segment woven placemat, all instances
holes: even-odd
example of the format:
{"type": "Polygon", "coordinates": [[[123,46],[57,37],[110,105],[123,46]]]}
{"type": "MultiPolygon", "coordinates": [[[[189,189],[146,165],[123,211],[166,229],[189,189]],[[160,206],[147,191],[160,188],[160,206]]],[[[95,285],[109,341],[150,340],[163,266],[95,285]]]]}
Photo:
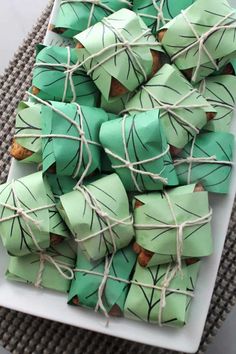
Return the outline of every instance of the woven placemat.
{"type": "MultiPolygon", "coordinates": [[[[3,308],[0,308],[0,340],[3,346],[13,354],[158,354],[171,354],[172,352],[112,337],[46,320],[3,308]]],[[[30,85],[32,68],[34,61],[34,50],[36,43],[42,41],[46,31],[49,15],[53,6],[49,5],[40,17],[32,31],[18,49],[13,59],[4,73],[0,78],[0,184],[6,181],[10,164],[10,157],[8,151],[14,131],[15,110],[18,103],[24,96],[25,91],[30,85]]],[[[204,353],[207,346],[212,340],[236,301],[236,227],[236,205],[234,207],[220,267],[212,300],[200,348],[198,354],[204,353]]]]}

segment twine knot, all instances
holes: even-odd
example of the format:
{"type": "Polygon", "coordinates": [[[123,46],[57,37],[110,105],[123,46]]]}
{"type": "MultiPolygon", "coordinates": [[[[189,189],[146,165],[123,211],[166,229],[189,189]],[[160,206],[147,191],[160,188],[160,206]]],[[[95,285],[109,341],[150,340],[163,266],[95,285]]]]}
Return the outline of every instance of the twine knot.
{"type": "Polygon", "coordinates": [[[24,210],[22,209],[24,208],[18,208],[17,211],[18,216],[22,217],[25,216],[26,216],[26,214],[24,210]]]}
{"type": "Polygon", "coordinates": [[[128,48],[126,49],[130,48],[130,43],[127,41],[126,41],[122,43],[123,47],[128,48]]]}
{"type": "Polygon", "coordinates": [[[101,218],[109,218],[109,216],[106,212],[100,211],[99,210],[99,214],[101,218]]]}

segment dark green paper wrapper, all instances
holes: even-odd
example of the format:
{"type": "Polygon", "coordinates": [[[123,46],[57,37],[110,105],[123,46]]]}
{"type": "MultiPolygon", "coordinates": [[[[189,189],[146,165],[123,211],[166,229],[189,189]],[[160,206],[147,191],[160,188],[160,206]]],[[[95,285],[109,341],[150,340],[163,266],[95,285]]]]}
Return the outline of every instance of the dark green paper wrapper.
{"type": "Polygon", "coordinates": [[[79,68],[74,71],[71,77],[71,82],[66,72],[67,69],[71,69],[78,61],[77,50],[69,47],[63,47],[37,45],[36,62],[33,72],[32,86],[37,88],[41,91],[36,96],[44,100],[60,101],[65,102],[76,102],[83,105],[92,106],[97,106],[99,103],[100,95],[95,85],[82,68],[79,68]],[[73,94],[73,87],[75,92],[73,94]]]}
{"type": "MultiPolygon", "coordinates": [[[[78,254],[76,269],[79,271],[75,271],[75,279],[72,281],[69,293],[68,302],[69,304],[73,304],[74,296],[78,301],[79,305],[85,307],[95,309],[98,302],[98,291],[104,276],[105,266],[105,262],[104,260],[94,263],[96,262],[91,263],[86,259],[80,251],[78,254]],[[92,274],[86,273],[86,270],[98,273],[99,274],[92,274]]],[[[125,300],[129,289],[129,285],[121,281],[109,278],[110,276],[123,279],[127,281],[129,280],[136,261],[136,256],[132,250],[132,246],[129,246],[120,250],[115,254],[109,271],[109,275],[102,295],[102,301],[105,308],[108,313],[115,304],[120,309],[120,313],[123,313],[125,300]]]]}
{"type": "Polygon", "coordinates": [[[207,133],[201,133],[191,142],[185,146],[183,150],[178,155],[174,163],[177,174],[181,185],[200,182],[207,191],[215,193],[226,194],[229,190],[233,165],[233,156],[235,140],[234,136],[232,134],[223,132],[211,132],[207,133]]]}

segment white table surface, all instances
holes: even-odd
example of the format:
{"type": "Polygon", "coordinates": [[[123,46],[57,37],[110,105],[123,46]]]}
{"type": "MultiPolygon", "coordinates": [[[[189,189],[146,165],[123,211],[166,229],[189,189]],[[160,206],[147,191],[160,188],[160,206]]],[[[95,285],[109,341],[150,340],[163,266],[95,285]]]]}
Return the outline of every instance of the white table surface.
{"type": "MultiPolygon", "coordinates": [[[[13,55],[17,47],[20,45],[24,38],[31,29],[40,13],[47,4],[48,0],[0,0],[0,28],[2,29],[0,32],[0,74],[3,73],[4,69],[13,55]]],[[[206,354],[236,354],[236,338],[235,334],[236,322],[236,307],[235,307],[216,336],[214,342],[209,347],[206,354]]],[[[0,347],[0,354],[6,354],[6,352],[0,347]]]]}

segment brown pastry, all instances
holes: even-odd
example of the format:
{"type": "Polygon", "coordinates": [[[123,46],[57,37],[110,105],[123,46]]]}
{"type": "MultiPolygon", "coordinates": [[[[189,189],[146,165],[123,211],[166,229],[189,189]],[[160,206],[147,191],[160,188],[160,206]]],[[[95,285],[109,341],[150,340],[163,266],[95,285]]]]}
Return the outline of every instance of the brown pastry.
{"type": "Polygon", "coordinates": [[[48,169],[47,172],[49,173],[56,174],[56,163],[52,164],[48,169]]]}
{"type": "MultiPolygon", "coordinates": [[[[109,96],[112,97],[116,97],[121,96],[129,92],[129,90],[116,79],[112,77],[110,93],[109,96]]],[[[151,72],[150,78],[159,70],[162,65],[161,55],[162,54],[156,51],[152,50],[151,51],[151,52],[153,60],[152,73],[151,72]]],[[[84,48],[84,46],[79,42],[77,42],[76,47],[78,49],[84,48]]]]}
{"type": "Polygon", "coordinates": [[[65,28],[57,27],[55,29],[55,26],[51,24],[49,27],[49,31],[50,30],[55,33],[59,34],[63,34],[66,30],[65,28]]]}
{"type": "Polygon", "coordinates": [[[50,245],[55,246],[61,243],[62,241],[63,243],[64,238],[61,236],[56,234],[50,233],[50,245]]]}
{"type": "Polygon", "coordinates": [[[40,89],[34,86],[32,86],[32,94],[36,96],[40,93],[40,89]]]}
{"type": "Polygon", "coordinates": [[[182,150],[182,149],[175,147],[172,145],[170,145],[170,152],[171,156],[175,156],[174,157],[178,155],[182,150]]]}
{"type": "Polygon", "coordinates": [[[186,265],[189,266],[194,264],[198,262],[199,262],[200,259],[198,258],[189,258],[185,260],[186,265]]]}
{"type": "MultiPolygon", "coordinates": [[[[142,247],[136,242],[133,245],[133,249],[136,254],[138,254],[138,260],[139,264],[143,267],[146,267],[154,254],[154,252],[148,250],[142,247]]],[[[194,192],[200,192],[204,191],[204,188],[202,184],[201,183],[197,183],[195,187],[194,192]]],[[[194,260],[194,263],[198,261],[199,260],[195,258],[193,259],[189,259],[189,262],[194,260]]],[[[192,262],[191,264],[193,264],[192,262]]]]}
{"type": "Polygon", "coordinates": [[[109,310],[109,315],[115,317],[122,317],[123,315],[123,314],[120,308],[117,304],[114,304],[110,311],[109,310]]]}
{"type": "Polygon", "coordinates": [[[16,140],[14,139],[12,144],[10,152],[11,156],[15,158],[17,160],[23,160],[33,155],[33,152],[25,148],[16,142],[16,140]]]}
{"type": "Polygon", "coordinates": [[[79,300],[78,296],[74,296],[72,300],[72,303],[77,306],[79,305],[79,300]]]}
{"type": "Polygon", "coordinates": [[[167,31],[167,29],[163,29],[165,30],[161,30],[161,31],[157,33],[157,38],[161,43],[162,41],[164,36],[167,31]]]}
{"type": "Polygon", "coordinates": [[[235,75],[235,72],[233,67],[231,63],[228,63],[224,69],[222,73],[222,74],[231,75],[235,75]]]}

